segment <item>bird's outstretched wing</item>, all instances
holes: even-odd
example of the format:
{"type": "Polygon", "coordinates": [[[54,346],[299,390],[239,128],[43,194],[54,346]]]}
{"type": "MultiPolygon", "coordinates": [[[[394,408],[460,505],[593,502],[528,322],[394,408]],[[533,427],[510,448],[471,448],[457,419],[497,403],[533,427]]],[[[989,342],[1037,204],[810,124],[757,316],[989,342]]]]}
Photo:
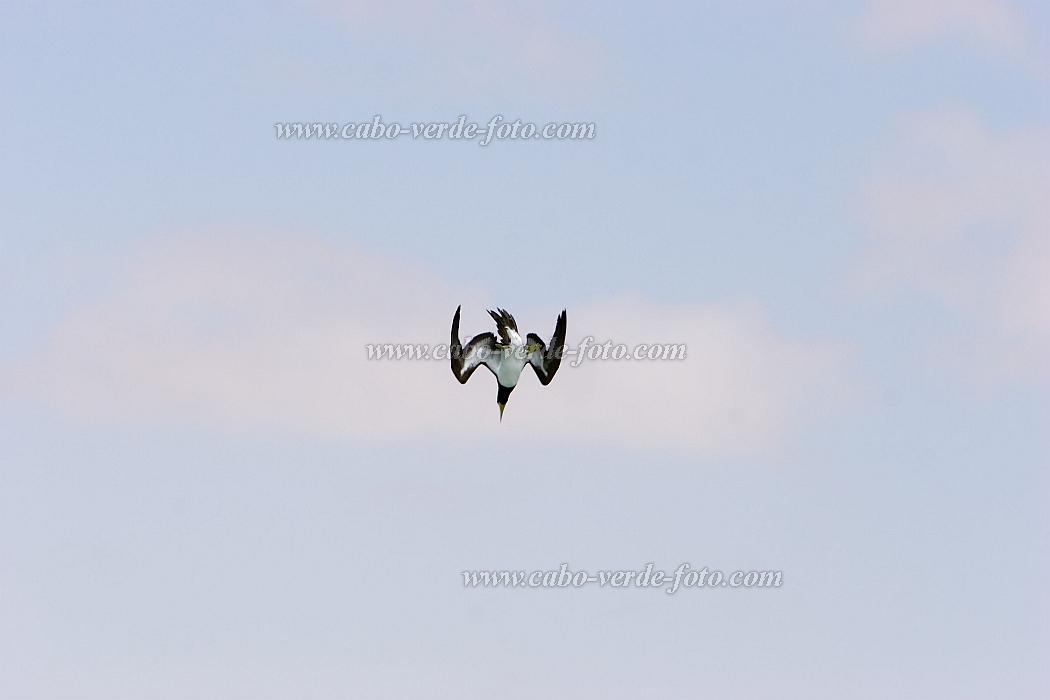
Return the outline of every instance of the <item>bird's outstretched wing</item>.
{"type": "Polygon", "coordinates": [[[485,365],[494,375],[498,376],[499,364],[503,354],[496,346],[496,338],[490,331],[474,336],[464,348],[461,344],[459,338],[459,328],[461,307],[457,307],[451,330],[451,340],[449,352],[452,371],[459,382],[464,385],[478,366],[485,365]]]}
{"type": "Polygon", "coordinates": [[[538,345],[541,347],[529,355],[528,360],[542,385],[549,385],[559,367],[564,350],[566,334],[566,311],[563,310],[557,320],[556,327],[549,346],[545,345],[540,337],[533,333],[527,334],[527,340],[530,345],[538,345]]]}

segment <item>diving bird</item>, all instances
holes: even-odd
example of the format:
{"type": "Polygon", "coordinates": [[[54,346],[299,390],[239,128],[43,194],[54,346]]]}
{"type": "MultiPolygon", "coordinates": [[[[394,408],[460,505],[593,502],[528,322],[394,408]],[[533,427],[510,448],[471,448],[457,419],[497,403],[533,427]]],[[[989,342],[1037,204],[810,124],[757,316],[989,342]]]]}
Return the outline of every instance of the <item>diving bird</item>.
{"type": "Polygon", "coordinates": [[[497,402],[500,412],[500,422],[510,394],[516,386],[526,364],[531,365],[542,385],[548,385],[557,371],[564,351],[566,332],[566,310],[562,311],[557,320],[554,333],[548,346],[534,333],[527,334],[525,343],[519,333],[516,322],[512,315],[503,309],[488,312],[496,323],[498,338],[488,331],[473,337],[464,348],[459,340],[459,328],[461,307],[457,307],[452,324],[450,351],[452,372],[461,384],[465,384],[477,367],[484,365],[494,374],[498,384],[497,402]]]}

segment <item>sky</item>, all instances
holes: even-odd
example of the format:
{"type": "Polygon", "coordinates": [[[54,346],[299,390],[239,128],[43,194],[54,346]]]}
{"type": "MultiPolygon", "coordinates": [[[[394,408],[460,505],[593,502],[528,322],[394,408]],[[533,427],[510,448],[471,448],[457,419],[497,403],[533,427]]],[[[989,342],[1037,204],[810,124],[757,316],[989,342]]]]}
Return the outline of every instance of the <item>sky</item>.
{"type": "Polygon", "coordinates": [[[7,3],[0,6],[0,580],[0,696],[14,698],[1009,698],[1050,697],[1050,79],[1050,13],[1044,3],[968,0],[748,3],[397,2],[307,0],[258,3],[7,3]],[[522,329],[549,339],[558,311],[568,310],[568,343],[685,343],[684,361],[566,361],[547,388],[525,373],[500,422],[493,379],[483,372],[461,387],[442,361],[368,361],[368,343],[442,344],[460,304],[464,337],[492,329],[486,308],[509,308],[522,329]],[[278,122],[368,123],[378,114],[384,123],[475,122],[594,123],[593,140],[277,139],[278,122]],[[465,587],[463,571],[640,571],[650,562],[656,570],[782,571],[778,588],[465,587]]]}

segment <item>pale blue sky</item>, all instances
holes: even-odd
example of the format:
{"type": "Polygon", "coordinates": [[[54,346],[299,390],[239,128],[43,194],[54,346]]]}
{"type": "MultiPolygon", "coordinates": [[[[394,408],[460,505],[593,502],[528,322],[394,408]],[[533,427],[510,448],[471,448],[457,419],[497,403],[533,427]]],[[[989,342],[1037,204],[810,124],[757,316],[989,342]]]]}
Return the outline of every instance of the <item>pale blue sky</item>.
{"type": "Polygon", "coordinates": [[[689,4],[343,3],[337,2],[90,6],[10,4],[0,7],[0,627],[0,696],[16,698],[497,697],[1042,698],[1050,694],[1048,355],[1050,351],[1050,89],[1050,13],[1037,2],[689,4]],[[565,306],[573,342],[587,334],[691,344],[680,369],[606,365],[564,370],[548,388],[526,381],[499,426],[488,376],[459,388],[443,364],[364,364],[363,342],[440,342],[459,302],[469,331],[482,328],[484,304],[504,306],[545,337],[565,306]],[[783,570],[780,590],[464,590],[463,569],[553,569],[565,561],[575,570],[695,567],[783,570]],[[277,142],[276,121],[362,122],[377,114],[400,123],[455,119],[595,122],[596,139],[585,142],[277,142]]]}

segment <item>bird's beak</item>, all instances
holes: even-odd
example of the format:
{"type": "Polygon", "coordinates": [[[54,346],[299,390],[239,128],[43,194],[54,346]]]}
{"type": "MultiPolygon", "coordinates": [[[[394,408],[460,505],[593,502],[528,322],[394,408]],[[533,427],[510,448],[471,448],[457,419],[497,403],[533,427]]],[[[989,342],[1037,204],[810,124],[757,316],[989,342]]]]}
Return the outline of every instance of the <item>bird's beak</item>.
{"type": "Polygon", "coordinates": [[[498,403],[499,408],[500,412],[500,423],[502,420],[502,418],[505,407],[506,404],[502,403],[498,403]]]}

